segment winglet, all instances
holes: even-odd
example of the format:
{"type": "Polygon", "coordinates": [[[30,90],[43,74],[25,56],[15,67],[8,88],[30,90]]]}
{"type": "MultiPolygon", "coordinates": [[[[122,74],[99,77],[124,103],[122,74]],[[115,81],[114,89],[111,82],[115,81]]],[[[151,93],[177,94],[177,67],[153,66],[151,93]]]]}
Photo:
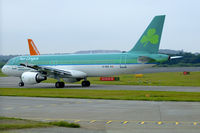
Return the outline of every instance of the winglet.
{"type": "Polygon", "coordinates": [[[34,43],[32,39],[28,39],[29,48],[30,54],[31,56],[36,55],[40,55],[40,53],[34,43]]]}

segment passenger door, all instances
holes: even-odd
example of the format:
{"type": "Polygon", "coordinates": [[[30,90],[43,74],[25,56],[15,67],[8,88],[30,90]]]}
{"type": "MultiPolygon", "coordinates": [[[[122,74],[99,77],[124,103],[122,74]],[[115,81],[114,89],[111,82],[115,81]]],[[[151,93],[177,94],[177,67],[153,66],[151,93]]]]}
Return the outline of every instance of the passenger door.
{"type": "Polygon", "coordinates": [[[122,54],[120,60],[120,68],[127,68],[126,61],[127,54],[122,54]]]}

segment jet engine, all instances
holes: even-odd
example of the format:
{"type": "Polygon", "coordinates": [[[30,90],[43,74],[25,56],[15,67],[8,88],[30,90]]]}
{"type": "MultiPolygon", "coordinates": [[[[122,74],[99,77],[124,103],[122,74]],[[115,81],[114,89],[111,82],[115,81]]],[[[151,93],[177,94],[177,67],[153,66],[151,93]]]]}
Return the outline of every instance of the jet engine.
{"type": "Polygon", "coordinates": [[[26,84],[33,84],[40,83],[40,82],[45,80],[48,78],[45,76],[39,74],[41,73],[35,72],[24,72],[21,76],[22,83],[23,82],[26,84]]]}

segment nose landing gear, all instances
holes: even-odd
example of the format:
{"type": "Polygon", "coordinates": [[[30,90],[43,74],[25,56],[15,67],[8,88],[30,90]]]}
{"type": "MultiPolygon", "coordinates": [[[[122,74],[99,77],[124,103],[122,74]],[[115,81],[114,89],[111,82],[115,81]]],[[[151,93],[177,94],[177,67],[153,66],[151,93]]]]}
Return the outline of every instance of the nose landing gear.
{"type": "Polygon", "coordinates": [[[20,81],[22,82],[19,82],[19,87],[23,87],[24,86],[24,82],[20,81]]]}

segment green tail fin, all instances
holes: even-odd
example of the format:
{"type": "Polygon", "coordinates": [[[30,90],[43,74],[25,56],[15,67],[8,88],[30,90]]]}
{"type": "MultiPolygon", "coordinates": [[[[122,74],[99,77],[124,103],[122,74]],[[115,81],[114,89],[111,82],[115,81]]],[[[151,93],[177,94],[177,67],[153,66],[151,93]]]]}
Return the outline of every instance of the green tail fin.
{"type": "Polygon", "coordinates": [[[160,15],[162,16],[155,16],[140,38],[136,44],[129,52],[141,52],[154,53],[158,53],[160,42],[163,26],[165,18],[165,15],[160,15]]]}

